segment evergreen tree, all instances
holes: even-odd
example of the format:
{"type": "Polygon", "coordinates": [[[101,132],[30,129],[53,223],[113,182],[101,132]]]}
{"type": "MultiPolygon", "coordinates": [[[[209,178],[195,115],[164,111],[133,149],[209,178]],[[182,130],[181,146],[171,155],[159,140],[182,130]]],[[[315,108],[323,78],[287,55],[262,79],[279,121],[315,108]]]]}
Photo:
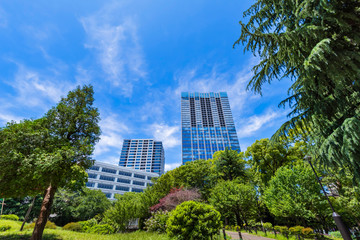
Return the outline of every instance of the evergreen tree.
{"type": "Polygon", "coordinates": [[[356,0],[285,0],[259,0],[243,14],[249,20],[245,23],[240,22],[242,28],[240,37],[234,44],[245,44],[245,51],[250,51],[258,54],[261,60],[253,69],[255,74],[247,87],[260,94],[262,85],[275,79],[291,78],[294,82],[289,90],[290,96],[280,103],[281,107],[287,104],[292,108],[289,121],[283,124],[273,137],[275,138],[287,134],[289,130],[297,127],[311,129],[311,136],[314,142],[313,152],[326,166],[349,168],[358,180],[360,180],[360,56],[360,2],[356,0]]]}

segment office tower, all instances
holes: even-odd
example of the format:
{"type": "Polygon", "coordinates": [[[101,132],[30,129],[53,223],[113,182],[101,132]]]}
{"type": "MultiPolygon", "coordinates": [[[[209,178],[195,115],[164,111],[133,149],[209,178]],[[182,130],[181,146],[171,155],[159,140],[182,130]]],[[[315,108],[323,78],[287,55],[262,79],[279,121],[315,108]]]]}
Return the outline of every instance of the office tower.
{"type": "Polygon", "coordinates": [[[216,151],[223,150],[227,147],[233,150],[240,151],[240,148],[236,131],[228,99],[227,92],[222,92],[216,93],[212,92],[208,93],[196,93],[182,92],[181,97],[181,108],[182,130],[182,160],[183,164],[189,161],[193,161],[199,159],[210,159],[216,151]]]}
{"type": "Polygon", "coordinates": [[[127,167],[144,171],[157,173],[161,175],[164,171],[164,163],[165,159],[163,146],[161,141],[156,141],[149,139],[125,139],[123,143],[120,159],[119,166],[127,167]]]}

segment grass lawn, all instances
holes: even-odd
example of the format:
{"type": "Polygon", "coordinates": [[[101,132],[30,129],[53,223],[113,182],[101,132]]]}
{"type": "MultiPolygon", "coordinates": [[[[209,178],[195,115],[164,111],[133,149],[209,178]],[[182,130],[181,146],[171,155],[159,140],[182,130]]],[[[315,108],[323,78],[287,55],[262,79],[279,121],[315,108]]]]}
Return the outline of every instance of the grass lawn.
{"type": "MultiPolygon", "coordinates": [[[[163,234],[152,233],[141,231],[130,233],[116,234],[106,235],[102,235],[87,233],[82,233],[63,230],[59,229],[45,229],[43,236],[43,240],[115,240],[119,239],[124,240],[133,240],[137,239],[152,240],[170,240],[167,236],[163,234]]],[[[28,240],[32,233],[32,229],[23,230],[22,232],[19,231],[21,224],[21,222],[6,220],[0,220],[0,225],[7,225],[11,226],[11,229],[4,232],[0,232],[0,240],[24,240],[28,240]]]]}

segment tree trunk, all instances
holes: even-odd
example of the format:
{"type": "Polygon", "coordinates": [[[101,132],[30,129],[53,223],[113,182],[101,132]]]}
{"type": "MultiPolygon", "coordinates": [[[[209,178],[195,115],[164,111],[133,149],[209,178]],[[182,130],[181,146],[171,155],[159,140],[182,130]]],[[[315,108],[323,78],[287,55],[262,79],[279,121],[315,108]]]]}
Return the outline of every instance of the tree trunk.
{"type": "Polygon", "coordinates": [[[42,237],[45,226],[48,218],[50,214],[51,208],[56,190],[57,188],[53,186],[50,184],[48,188],[46,189],[39,216],[36,222],[34,230],[32,236],[30,240],[42,240],[42,237]]]}
{"type": "Polygon", "coordinates": [[[35,195],[30,206],[26,214],[23,222],[21,226],[20,231],[22,231],[26,221],[27,221],[28,218],[33,207],[35,202],[36,197],[35,195]]]}
{"type": "Polygon", "coordinates": [[[3,212],[3,210],[5,198],[3,198],[2,201],[1,209],[0,218],[1,219],[3,212]]]}

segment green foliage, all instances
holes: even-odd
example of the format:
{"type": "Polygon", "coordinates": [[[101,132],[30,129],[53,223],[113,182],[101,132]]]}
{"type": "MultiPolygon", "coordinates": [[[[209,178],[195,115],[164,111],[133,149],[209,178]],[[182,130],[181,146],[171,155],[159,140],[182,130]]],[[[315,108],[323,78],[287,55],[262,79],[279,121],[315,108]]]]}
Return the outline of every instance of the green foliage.
{"type": "Polygon", "coordinates": [[[91,220],[77,222],[82,226],[82,231],[86,232],[92,227],[98,224],[98,221],[95,219],[89,219],[91,220]]]}
{"type": "Polygon", "coordinates": [[[284,236],[288,236],[288,235],[290,231],[288,227],[286,226],[279,226],[279,228],[278,228],[280,233],[284,235],[284,236]]]}
{"type": "Polygon", "coordinates": [[[329,233],[332,237],[336,238],[340,238],[341,240],[342,236],[341,233],[338,231],[334,231],[329,233]]]}
{"type": "Polygon", "coordinates": [[[115,197],[117,200],[113,206],[104,213],[104,222],[109,224],[117,230],[124,231],[128,228],[129,222],[134,219],[139,218],[141,214],[141,209],[143,205],[142,202],[142,194],[130,192],[123,195],[116,194],[115,197]]]}
{"type": "Polygon", "coordinates": [[[223,151],[218,151],[214,153],[213,159],[212,161],[214,165],[214,174],[216,174],[217,178],[227,181],[225,180],[229,180],[231,181],[236,179],[237,178],[241,178],[246,179],[247,177],[245,169],[245,160],[243,159],[243,155],[241,152],[240,154],[235,150],[230,150],[227,148],[223,151]]]}
{"type": "Polygon", "coordinates": [[[242,28],[240,37],[235,44],[241,43],[245,45],[245,50],[258,54],[261,60],[253,69],[254,75],[248,85],[253,91],[261,93],[262,84],[284,78],[294,80],[288,92],[291,96],[283,101],[281,105],[288,104],[293,110],[290,114],[291,120],[283,124],[273,138],[284,135],[297,126],[304,128],[311,128],[310,134],[314,141],[313,148],[313,155],[318,157],[326,166],[348,168],[356,178],[358,184],[360,177],[360,164],[358,160],[360,155],[360,11],[360,2],[356,0],[323,1],[319,0],[283,1],[257,0],[244,14],[248,19],[246,23],[240,22],[242,28]]]}
{"type": "Polygon", "coordinates": [[[290,166],[284,166],[278,169],[274,177],[270,180],[269,185],[264,194],[263,199],[270,212],[276,216],[288,218],[294,222],[301,220],[308,221],[319,221],[319,217],[331,215],[330,214],[325,197],[321,193],[321,186],[318,184],[310,167],[307,163],[299,162],[292,167],[290,166]]]}
{"type": "Polygon", "coordinates": [[[75,191],[63,189],[59,189],[56,195],[53,203],[52,212],[57,216],[51,219],[58,225],[63,225],[70,222],[89,220],[99,214],[103,214],[111,205],[111,203],[104,193],[99,190],[91,190],[85,187],[84,187],[79,191],[75,191]]]}
{"type": "Polygon", "coordinates": [[[250,146],[246,150],[245,154],[247,161],[251,168],[251,172],[260,180],[259,184],[262,190],[267,186],[272,176],[274,176],[276,171],[281,167],[303,158],[304,156],[303,150],[296,145],[292,146],[285,142],[271,142],[266,137],[265,139],[257,140],[250,146]]]}
{"type": "Polygon", "coordinates": [[[4,232],[11,229],[11,226],[9,225],[1,224],[0,227],[0,232],[4,232]]]}
{"type": "Polygon", "coordinates": [[[111,234],[115,232],[115,229],[111,226],[108,224],[102,224],[98,225],[95,225],[88,229],[86,232],[100,234],[111,234]]]}
{"type": "Polygon", "coordinates": [[[305,227],[299,226],[294,226],[296,227],[291,227],[289,228],[289,232],[293,235],[300,235],[302,231],[304,228],[305,227]]]}
{"type": "Polygon", "coordinates": [[[301,231],[301,235],[305,237],[305,238],[309,238],[312,237],[314,232],[313,229],[312,229],[308,227],[307,228],[303,228],[301,231]]]}
{"type": "MultiPolygon", "coordinates": [[[[19,220],[23,220],[26,214],[26,213],[31,205],[33,198],[34,197],[27,197],[23,198],[7,198],[5,201],[6,205],[4,207],[4,214],[14,214],[18,216],[19,216],[19,220]]],[[[28,220],[29,221],[37,217],[40,210],[43,199],[40,195],[37,195],[32,210],[29,215],[28,220]]]]}
{"type": "Polygon", "coordinates": [[[5,220],[9,220],[18,221],[19,219],[19,217],[18,216],[14,214],[9,214],[11,215],[1,215],[1,219],[5,220]]]}
{"type": "Polygon", "coordinates": [[[167,232],[169,237],[176,237],[180,240],[202,240],[202,239],[206,240],[210,237],[217,234],[222,225],[220,220],[221,214],[217,211],[211,206],[200,202],[189,201],[178,205],[176,209],[172,212],[167,222],[167,232]]]}
{"type": "Polygon", "coordinates": [[[256,194],[255,190],[253,186],[248,184],[240,184],[234,181],[222,181],[217,184],[213,189],[209,201],[224,217],[231,217],[234,213],[237,219],[237,224],[241,226],[244,221],[248,226],[249,225],[247,221],[255,214],[256,194]]]}
{"type": "Polygon", "coordinates": [[[169,217],[169,212],[167,211],[158,210],[157,212],[153,213],[152,212],[152,216],[146,220],[145,225],[145,229],[146,227],[147,231],[154,232],[162,233],[166,233],[166,223],[169,217]]]}
{"type": "Polygon", "coordinates": [[[264,228],[269,231],[272,230],[272,226],[273,227],[272,223],[268,222],[265,222],[263,225],[264,228]]]}
{"type": "Polygon", "coordinates": [[[66,230],[80,232],[84,229],[83,228],[81,224],[76,222],[71,222],[69,223],[62,227],[64,228],[61,229],[66,230]]]}

